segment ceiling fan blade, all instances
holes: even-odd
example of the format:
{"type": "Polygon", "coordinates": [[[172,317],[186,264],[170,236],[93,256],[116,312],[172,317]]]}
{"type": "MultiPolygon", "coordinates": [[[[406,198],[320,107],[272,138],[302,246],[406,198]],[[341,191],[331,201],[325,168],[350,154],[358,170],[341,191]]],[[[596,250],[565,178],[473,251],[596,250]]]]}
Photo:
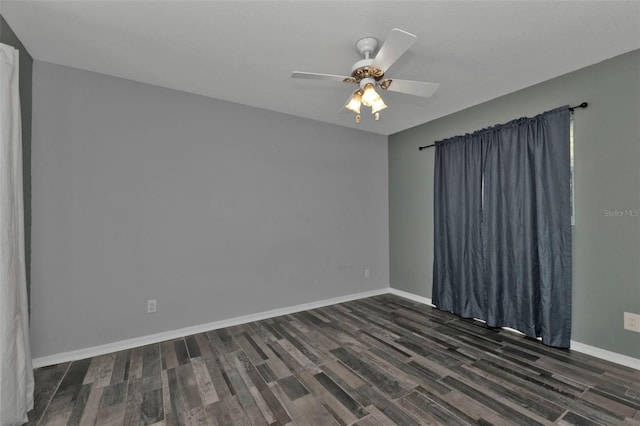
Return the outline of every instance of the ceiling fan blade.
{"type": "Polygon", "coordinates": [[[386,72],[388,68],[414,44],[417,38],[416,36],[405,31],[396,28],[392,30],[375,57],[372,66],[385,72],[386,72]]]}
{"type": "Polygon", "coordinates": [[[402,93],[424,97],[430,97],[436,92],[439,87],[439,83],[433,83],[417,81],[394,79],[388,79],[382,83],[390,82],[385,90],[389,91],[402,93]]]}
{"type": "Polygon", "coordinates": [[[317,73],[305,72],[294,71],[291,76],[292,78],[307,79],[326,80],[333,81],[346,82],[350,82],[348,80],[352,78],[348,76],[342,76],[338,75],[317,73]]]}

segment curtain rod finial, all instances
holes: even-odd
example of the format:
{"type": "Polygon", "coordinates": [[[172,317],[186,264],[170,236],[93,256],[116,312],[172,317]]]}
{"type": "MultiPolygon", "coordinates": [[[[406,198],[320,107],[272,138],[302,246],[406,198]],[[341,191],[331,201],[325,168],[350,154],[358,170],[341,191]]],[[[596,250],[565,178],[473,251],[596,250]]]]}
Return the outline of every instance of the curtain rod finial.
{"type": "Polygon", "coordinates": [[[576,108],[586,108],[588,107],[588,103],[586,102],[582,102],[581,104],[571,107],[569,107],[569,110],[573,112],[576,108]]]}

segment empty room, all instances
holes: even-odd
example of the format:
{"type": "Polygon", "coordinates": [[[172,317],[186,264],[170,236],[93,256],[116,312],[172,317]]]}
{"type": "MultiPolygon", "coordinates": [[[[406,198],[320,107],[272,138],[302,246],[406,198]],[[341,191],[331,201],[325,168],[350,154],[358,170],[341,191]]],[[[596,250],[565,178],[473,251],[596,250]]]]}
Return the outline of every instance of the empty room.
{"type": "Polygon", "coordinates": [[[640,1],[61,1],[1,0],[0,13],[0,426],[29,425],[571,425],[640,425],[640,1]]]}

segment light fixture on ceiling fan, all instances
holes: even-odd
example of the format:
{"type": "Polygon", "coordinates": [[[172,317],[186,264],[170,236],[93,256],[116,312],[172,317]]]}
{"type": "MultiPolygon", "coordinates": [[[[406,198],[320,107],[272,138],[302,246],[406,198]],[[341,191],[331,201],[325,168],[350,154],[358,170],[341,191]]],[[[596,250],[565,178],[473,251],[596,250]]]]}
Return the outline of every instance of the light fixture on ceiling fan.
{"type": "Polygon", "coordinates": [[[400,29],[393,29],[376,55],[372,58],[378,47],[378,40],[372,37],[366,37],[356,41],[356,49],[363,58],[353,65],[351,76],[345,76],[294,71],[291,77],[295,78],[327,80],[359,84],[359,88],[351,95],[343,108],[356,113],[356,123],[361,121],[361,106],[370,107],[375,120],[379,120],[380,112],[387,107],[376,88],[424,97],[429,97],[438,89],[439,84],[426,82],[392,79],[383,79],[388,68],[416,42],[416,36],[400,29]]]}
{"type": "Polygon", "coordinates": [[[367,79],[363,79],[360,83],[361,88],[355,91],[347,103],[344,107],[345,108],[356,113],[356,121],[360,122],[361,118],[360,113],[361,105],[371,108],[375,120],[379,120],[379,112],[387,107],[379,94],[375,90],[375,80],[372,82],[367,80],[373,80],[369,78],[367,79]]]}

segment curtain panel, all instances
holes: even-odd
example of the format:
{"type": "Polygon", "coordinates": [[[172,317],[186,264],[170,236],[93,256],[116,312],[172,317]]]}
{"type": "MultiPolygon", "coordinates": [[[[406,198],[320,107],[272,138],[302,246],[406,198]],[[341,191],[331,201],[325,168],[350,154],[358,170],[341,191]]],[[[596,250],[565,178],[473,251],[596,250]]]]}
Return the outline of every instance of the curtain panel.
{"type": "Polygon", "coordinates": [[[432,303],[440,309],[453,312],[468,318],[484,318],[485,292],[480,284],[483,280],[482,227],[482,201],[483,143],[474,143],[475,136],[465,135],[441,141],[436,147],[435,160],[434,190],[436,201],[434,211],[434,237],[437,248],[434,253],[434,261],[432,303]]]}
{"type": "Polygon", "coordinates": [[[22,156],[21,123],[18,80],[18,51],[10,46],[0,43],[0,296],[0,425],[6,426],[20,425],[27,422],[27,411],[33,408],[33,398],[34,384],[30,350],[24,245],[24,218],[22,176],[22,156]]]}
{"type": "Polygon", "coordinates": [[[432,300],[437,307],[463,316],[485,320],[490,327],[512,327],[531,337],[541,337],[544,344],[557,347],[569,347],[571,326],[571,236],[569,110],[567,106],[529,118],[523,118],[466,135],[436,142],[434,205],[434,276],[432,300]]]}

